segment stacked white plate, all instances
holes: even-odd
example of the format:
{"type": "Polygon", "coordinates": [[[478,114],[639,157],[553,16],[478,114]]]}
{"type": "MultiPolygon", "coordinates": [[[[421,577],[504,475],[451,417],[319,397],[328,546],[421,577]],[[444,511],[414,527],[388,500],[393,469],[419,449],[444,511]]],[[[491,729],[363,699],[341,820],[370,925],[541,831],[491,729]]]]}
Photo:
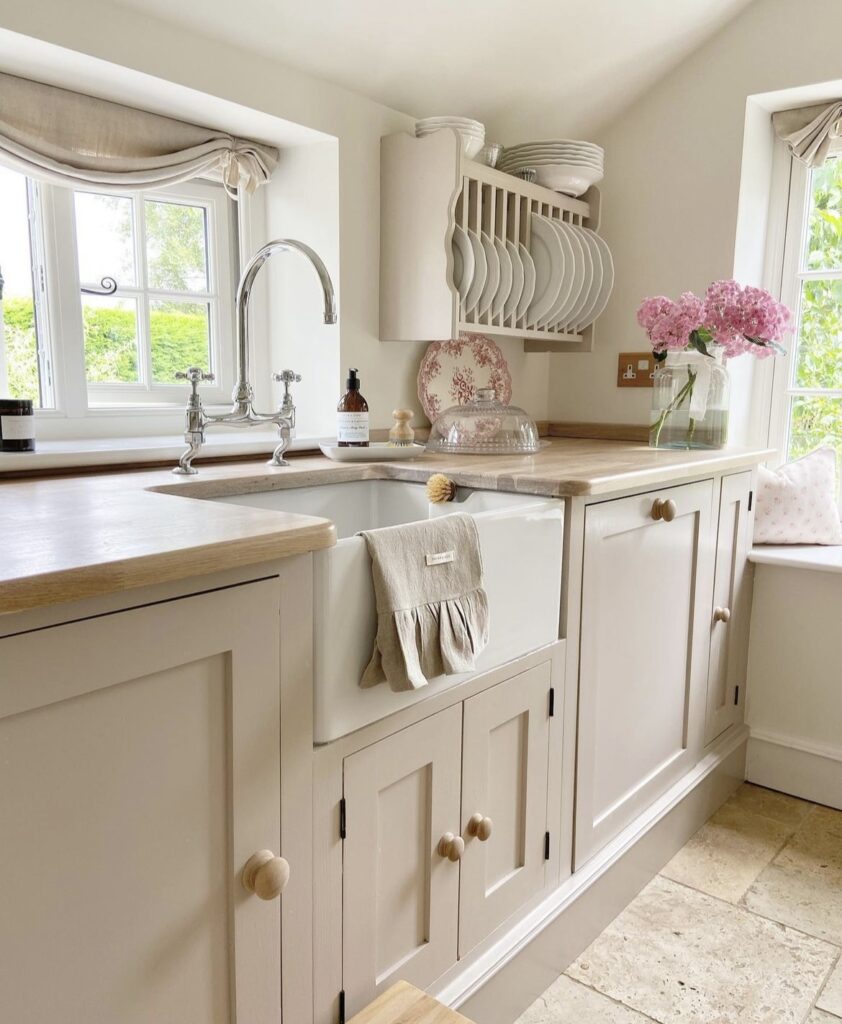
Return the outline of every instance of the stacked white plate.
{"type": "Polygon", "coordinates": [[[531,217],[531,236],[529,249],[535,266],[535,287],[532,299],[525,311],[523,327],[558,333],[579,334],[603,312],[613,289],[614,271],[612,255],[604,240],[588,228],[533,213],[531,217]]]}
{"type": "Polygon", "coordinates": [[[513,316],[515,324],[522,318],[532,300],[535,286],[535,268],[529,252],[523,244],[491,237],[484,231],[480,233],[456,225],[453,236],[453,282],[460,298],[461,318],[473,315],[507,324],[513,316]]]}
{"type": "Polygon", "coordinates": [[[483,123],[469,118],[450,116],[437,116],[420,119],[415,123],[415,131],[416,137],[422,138],[446,128],[456,130],[461,137],[463,153],[470,159],[477,155],[483,147],[485,142],[485,127],[483,123]]]}
{"type": "Polygon", "coordinates": [[[572,140],[549,140],[544,142],[527,143],[505,149],[498,162],[498,169],[514,175],[527,168],[535,169],[537,184],[574,197],[581,195],[591,186],[602,180],[604,173],[604,150],[594,143],[572,140]]]}

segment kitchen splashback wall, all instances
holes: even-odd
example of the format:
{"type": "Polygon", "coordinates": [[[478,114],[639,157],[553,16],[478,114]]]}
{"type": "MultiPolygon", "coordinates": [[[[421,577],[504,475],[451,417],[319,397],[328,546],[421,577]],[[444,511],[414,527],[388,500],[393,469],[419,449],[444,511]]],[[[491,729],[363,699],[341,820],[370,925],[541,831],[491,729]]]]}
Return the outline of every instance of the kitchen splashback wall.
{"type": "MultiPolygon", "coordinates": [[[[340,347],[325,344],[320,348],[317,308],[310,309],[309,293],[305,320],[272,324],[272,369],[295,364],[295,353],[301,351],[307,372],[320,374],[319,400],[336,402],[347,365],[359,366],[375,427],[391,426],[391,410],[399,405],[419,410],[414,381],[424,344],[387,344],[379,342],[379,141],[382,134],[412,128],[413,118],[248,52],[201,37],[201,24],[191,33],[100,0],[80,0],[70,6],[62,0],[41,0],[36,4],[7,5],[0,16],[0,27],[175,83],[318,130],[338,138],[338,186],[328,198],[338,209],[338,236],[340,299],[340,347]],[[324,359],[314,359],[312,351],[324,351],[324,359]]],[[[515,401],[537,418],[546,419],[548,394],[548,356],[524,355],[519,340],[501,343],[512,368],[515,401]]],[[[15,71],[73,87],[73,82],[61,80],[61,59],[43,59],[22,70],[14,39],[0,37],[0,69],[14,64],[15,71]]],[[[269,216],[272,230],[287,233],[281,216],[269,216]]],[[[307,240],[306,226],[295,225],[295,232],[307,240]]],[[[271,281],[278,281],[285,268],[272,274],[271,281]]],[[[268,303],[274,316],[280,303],[268,303]]],[[[303,400],[313,402],[306,391],[303,400]]]]}
{"type": "MultiPolygon", "coordinates": [[[[812,0],[804,5],[789,0],[758,0],[611,123],[596,139],[605,146],[607,176],[603,184],[602,232],[613,251],[617,280],[610,304],[598,323],[594,354],[556,356],[551,360],[550,419],[631,423],[648,423],[650,391],[616,388],[617,354],[646,346],[646,338],[634,319],[641,298],[655,293],[676,296],[685,290],[702,291],[712,279],[730,277],[735,269],[735,240],[747,98],[752,95],[840,78],[839,39],[842,32],[842,9],[836,0],[812,0]]],[[[748,438],[752,366],[748,356],[732,364],[734,383],[732,440],[738,443],[748,438]]],[[[557,125],[548,127],[547,135],[565,132],[562,112],[557,125]]],[[[750,272],[742,260],[735,272],[747,280],[750,272]]],[[[757,182],[759,192],[768,185],[757,182]]]]}

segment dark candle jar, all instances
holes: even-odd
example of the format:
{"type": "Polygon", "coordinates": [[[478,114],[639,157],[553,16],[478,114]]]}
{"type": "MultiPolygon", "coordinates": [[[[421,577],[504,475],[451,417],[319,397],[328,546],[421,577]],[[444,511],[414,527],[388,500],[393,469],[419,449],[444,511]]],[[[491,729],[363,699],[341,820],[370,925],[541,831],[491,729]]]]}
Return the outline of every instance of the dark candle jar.
{"type": "Polygon", "coordinates": [[[0,452],[26,452],[35,450],[35,420],[32,400],[23,399],[0,399],[0,452]]]}

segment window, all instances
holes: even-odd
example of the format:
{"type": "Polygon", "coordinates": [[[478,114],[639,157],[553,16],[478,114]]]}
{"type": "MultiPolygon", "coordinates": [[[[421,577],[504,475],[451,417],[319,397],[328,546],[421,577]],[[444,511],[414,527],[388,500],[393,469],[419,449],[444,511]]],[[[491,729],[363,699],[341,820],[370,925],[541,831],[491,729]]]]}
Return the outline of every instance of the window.
{"type": "Polygon", "coordinates": [[[810,169],[799,161],[792,159],[782,279],[781,298],[795,313],[796,325],[786,358],[775,360],[770,440],[787,458],[795,458],[823,445],[833,445],[842,456],[842,157],[832,157],[820,168],[810,169]]]}
{"type": "Polygon", "coordinates": [[[185,403],[184,383],[175,381],[175,372],[193,364],[216,373],[216,384],[203,393],[208,401],[225,401],[233,383],[233,283],[235,276],[233,205],[220,185],[196,181],[158,191],[116,194],[38,184],[0,166],[0,269],[5,279],[0,340],[0,388],[14,397],[32,397],[40,409],[71,418],[131,412],[180,409],[185,403]]]}

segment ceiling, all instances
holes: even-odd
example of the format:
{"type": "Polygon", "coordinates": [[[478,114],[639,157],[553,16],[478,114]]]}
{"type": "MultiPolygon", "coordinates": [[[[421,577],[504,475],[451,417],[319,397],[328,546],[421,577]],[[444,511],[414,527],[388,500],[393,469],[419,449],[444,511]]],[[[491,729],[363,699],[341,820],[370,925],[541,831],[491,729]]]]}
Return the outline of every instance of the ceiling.
{"type": "Polygon", "coordinates": [[[196,0],[115,0],[116,3],[239,45],[417,116],[455,112],[487,121],[491,135],[509,144],[531,138],[594,132],[742,10],[752,0],[520,0],[423,0],[412,4],[395,0],[196,0]]]}

